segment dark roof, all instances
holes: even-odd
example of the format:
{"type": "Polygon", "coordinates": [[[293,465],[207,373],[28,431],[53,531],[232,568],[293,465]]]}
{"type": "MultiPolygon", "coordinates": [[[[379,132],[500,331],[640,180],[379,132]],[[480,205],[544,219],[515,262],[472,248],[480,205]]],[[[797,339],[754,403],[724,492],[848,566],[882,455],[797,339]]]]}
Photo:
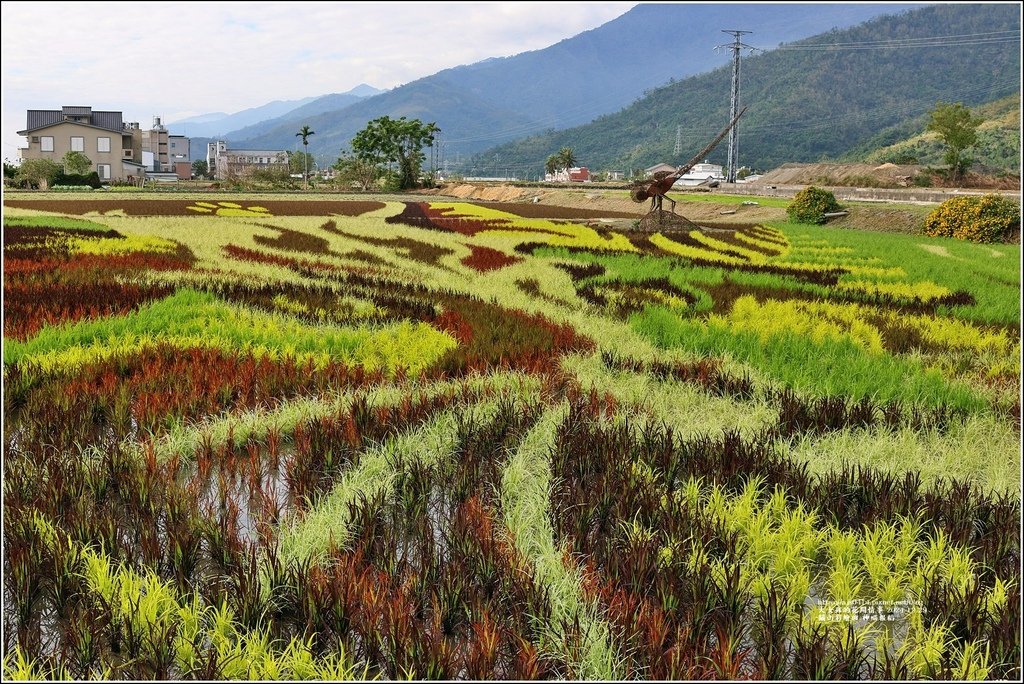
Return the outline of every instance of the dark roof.
{"type": "Polygon", "coordinates": [[[94,111],[89,107],[65,107],[60,110],[27,110],[27,128],[23,131],[19,131],[18,135],[24,135],[32,131],[55,125],[64,122],[66,116],[90,116],[90,123],[76,122],[80,125],[86,125],[119,133],[124,132],[122,111],[94,111]]]}

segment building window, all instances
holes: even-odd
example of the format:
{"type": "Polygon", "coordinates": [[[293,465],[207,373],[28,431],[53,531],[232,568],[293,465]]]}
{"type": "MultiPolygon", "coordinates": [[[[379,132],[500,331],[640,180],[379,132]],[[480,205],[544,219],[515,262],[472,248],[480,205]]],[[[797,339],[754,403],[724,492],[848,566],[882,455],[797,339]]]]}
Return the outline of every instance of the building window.
{"type": "Polygon", "coordinates": [[[97,172],[101,180],[110,180],[111,167],[109,164],[97,164],[97,172]]]}
{"type": "Polygon", "coordinates": [[[97,152],[104,153],[110,153],[110,137],[97,137],[97,152]]]}
{"type": "Polygon", "coordinates": [[[54,152],[54,138],[51,136],[42,136],[40,139],[41,151],[46,152],[54,152]]]}
{"type": "Polygon", "coordinates": [[[84,152],[84,137],[78,136],[71,136],[71,151],[75,151],[84,152]]]}

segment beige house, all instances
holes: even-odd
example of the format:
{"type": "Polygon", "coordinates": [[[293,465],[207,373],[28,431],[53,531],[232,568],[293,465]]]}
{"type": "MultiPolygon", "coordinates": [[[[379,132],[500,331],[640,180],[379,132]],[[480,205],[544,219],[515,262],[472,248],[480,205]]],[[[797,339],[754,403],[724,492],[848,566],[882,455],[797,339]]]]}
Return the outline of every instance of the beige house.
{"type": "Polygon", "coordinates": [[[45,158],[60,164],[64,155],[70,151],[80,151],[89,158],[102,181],[142,179],[146,171],[178,171],[177,162],[187,160],[188,139],[181,136],[171,136],[155,117],[153,129],[144,132],[136,122],[125,123],[121,111],[99,111],[85,106],[66,106],[58,110],[27,110],[27,128],[17,133],[26,137],[27,147],[19,149],[21,160],[45,158]],[[172,158],[169,144],[172,137],[185,151],[185,157],[172,158]]]}
{"type": "Polygon", "coordinates": [[[27,128],[17,133],[26,136],[28,147],[20,149],[21,159],[50,159],[59,164],[68,151],[81,151],[92,161],[94,169],[103,181],[122,179],[137,175],[140,167],[135,156],[133,138],[134,131],[123,124],[121,112],[107,111],[95,111],[90,107],[65,107],[60,110],[27,110],[27,128]]]}

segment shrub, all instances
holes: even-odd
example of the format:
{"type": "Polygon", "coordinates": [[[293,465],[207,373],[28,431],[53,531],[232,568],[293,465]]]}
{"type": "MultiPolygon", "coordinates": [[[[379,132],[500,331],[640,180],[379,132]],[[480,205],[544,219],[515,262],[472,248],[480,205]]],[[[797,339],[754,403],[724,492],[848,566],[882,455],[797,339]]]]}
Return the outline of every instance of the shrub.
{"type": "Polygon", "coordinates": [[[993,194],[982,196],[970,196],[956,197],[945,201],[926,218],[924,230],[926,235],[934,237],[950,237],[982,243],[1008,241],[1020,228],[1020,205],[1012,199],[993,194]]]}
{"type": "Polygon", "coordinates": [[[916,187],[932,187],[932,173],[923,171],[916,174],[913,179],[913,185],[916,187]]]}
{"type": "Polygon", "coordinates": [[[824,214],[837,211],[842,209],[832,192],[813,186],[809,186],[796,194],[793,200],[787,207],[787,214],[790,220],[797,223],[822,224],[826,221],[824,214]]]}
{"type": "Polygon", "coordinates": [[[86,174],[71,174],[60,172],[51,180],[51,186],[87,186],[91,189],[97,189],[103,186],[96,171],[86,174]]]}
{"type": "Polygon", "coordinates": [[[91,192],[95,189],[89,185],[54,185],[49,189],[54,192],[91,192]]]}

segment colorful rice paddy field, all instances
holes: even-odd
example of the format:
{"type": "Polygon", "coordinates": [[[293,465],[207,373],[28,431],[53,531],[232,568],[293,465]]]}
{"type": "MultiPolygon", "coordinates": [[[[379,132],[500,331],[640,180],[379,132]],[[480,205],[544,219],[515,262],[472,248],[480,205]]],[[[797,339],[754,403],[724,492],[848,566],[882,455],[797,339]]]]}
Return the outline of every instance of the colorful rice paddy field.
{"type": "Polygon", "coordinates": [[[3,222],[3,609],[5,678],[206,679],[1017,679],[1020,674],[1020,248],[792,224],[720,226],[709,231],[630,234],[609,230],[585,211],[473,203],[247,199],[97,200],[40,195],[6,200],[3,222]]]}

